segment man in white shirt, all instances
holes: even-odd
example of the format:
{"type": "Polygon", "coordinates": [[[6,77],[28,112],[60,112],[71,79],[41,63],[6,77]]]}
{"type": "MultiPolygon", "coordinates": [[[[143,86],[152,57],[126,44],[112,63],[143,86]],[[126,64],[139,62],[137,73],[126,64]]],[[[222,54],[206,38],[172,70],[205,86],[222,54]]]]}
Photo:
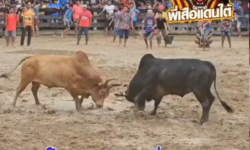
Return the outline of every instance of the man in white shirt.
{"type": "Polygon", "coordinates": [[[105,10],[106,14],[106,18],[105,33],[107,37],[108,33],[108,30],[110,30],[109,34],[110,33],[111,33],[113,28],[113,24],[109,26],[109,25],[112,20],[112,16],[114,15],[115,7],[111,2],[112,1],[108,0],[107,2],[107,6],[106,4],[103,9],[99,15],[100,16],[105,10]]]}

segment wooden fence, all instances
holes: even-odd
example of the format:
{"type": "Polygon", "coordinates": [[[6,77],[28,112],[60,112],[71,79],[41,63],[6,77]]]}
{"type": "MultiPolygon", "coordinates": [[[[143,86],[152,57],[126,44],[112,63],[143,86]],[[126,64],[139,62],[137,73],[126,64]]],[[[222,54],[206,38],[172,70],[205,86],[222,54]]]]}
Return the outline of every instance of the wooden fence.
{"type": "MultiPolygon", "coordinates": [[[[48,15],[40,15],[39,18],[39,24],[38,26],[43,29],[49,29],[58,30],[63,29],[63,24],[62,17],[55,17],[48,15]]],[[[170,24],[171,32],[171,34],[195,34],[197,30],[196,23],[183,23],[181,24],[170,24]]],[[[102,9],[98,8],[97,8],[89,10],[92,12],[93,16],[93,21],[92,25],[91,30],[103,30],[105,26],[105,14],[98,16],[102,9]]],[[[240,19],[242,23],[241,28],[243,35],[249,35],[249,19],[244,17],[240,18],[240,19]]],[[[145,16],[146,12],[146,10],[140,10],[140,12],[138,16],[138,23],[136,24],[136,28],[141,28],[142,26],[142,21],[145,16]]],[[[215,35],[219,35],[221,34],[220,27],[220,22],[218,21],[213,21],[212,24],[213,29],[215,35]]],[[[0,35],[4,35],[4,31],[3,28],[5,28],[4,17],[0,17],[0,35]]],[[[19,23],[17,28],[21,28],[21,23],[19,23]]],[[[232,34],[235,35],[236,33],[235,28],[232,34]]],[[[39,10],[42,11],[47,11],[45,10],[39,10]]]]}

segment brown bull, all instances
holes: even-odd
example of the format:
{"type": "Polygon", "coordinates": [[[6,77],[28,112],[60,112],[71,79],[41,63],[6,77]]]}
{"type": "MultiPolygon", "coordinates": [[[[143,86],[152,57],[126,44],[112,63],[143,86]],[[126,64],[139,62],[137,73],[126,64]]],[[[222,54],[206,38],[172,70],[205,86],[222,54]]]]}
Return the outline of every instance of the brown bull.
{"type": "Polygon", "coordinates": [[[11,72],[3,74],[0,77],[8,78],[9,75],[22,63],[23,63],[21,70],[21,80],[20,84],[17,89],[12,105],[15,107],[16,103],[18,97],[21,93],[28,85],[28,84],[32,83],[32,87],[31,90],[33,94],[36,104],[39,105],[40,103],[37,94],[37,92],[41,84],[49,88],[58,87],[66,89],[71,95],[75,101],[76,109],[81,112],[83,109],[81,105],[83,98],[91,96],[97,107],[103,107],[104,100],[109,94],[110,89],[115,86],[119,86],[119,84],[107,84],[114,79],[103,80],[100,75],[96,72],[90,64],[87,55],[83,52],[79,51],[73,56],[64,56],[48,55],[34,56],[30,56],[23,58],[20,62],[11,72]],[[78,96],[82,96],[79,100],[78,96]]]}

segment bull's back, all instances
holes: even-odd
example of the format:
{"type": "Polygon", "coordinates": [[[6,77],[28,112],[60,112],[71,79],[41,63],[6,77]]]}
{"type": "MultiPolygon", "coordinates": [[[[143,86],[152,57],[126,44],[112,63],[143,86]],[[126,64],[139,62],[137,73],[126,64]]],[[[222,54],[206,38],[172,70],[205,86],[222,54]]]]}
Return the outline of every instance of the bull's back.
{"type": "Polygon", "coordinates": [[[71,57],[67,56],[46,55],[42,55],[44,56],[35,56],[27,60],[23,63],[22,70],[22,75],[27,75],[31,77],[32,75],[32,80],[36,82],[38,82],[48,87],[65,87],[68,81],[71,77],[72,75],[76,74],[73,61],[72,61],[71,57]]]}
{"type": "Polygon", "coordinates": [[[197,82],[196,80],[201,76],[206,74],[209,73],[210,69],[203,61],[196,59],[159,59],[154,68],[158,68],[158,76],[160,81],[159,83],[165,84],[165,87],[174,87],[179,88],[184,87],[184,88],[188,86],[188,82],[197,82]]]}

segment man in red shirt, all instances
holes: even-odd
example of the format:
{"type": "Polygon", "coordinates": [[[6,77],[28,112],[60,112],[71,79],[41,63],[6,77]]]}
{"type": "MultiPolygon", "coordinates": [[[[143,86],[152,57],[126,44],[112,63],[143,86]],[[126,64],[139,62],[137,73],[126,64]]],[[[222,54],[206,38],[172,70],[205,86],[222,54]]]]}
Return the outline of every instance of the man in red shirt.
{"type": "Polygon", "coordinates": [[[5,35],[6,41],[6,46],[9,46],[10,42],[10,38],[11,40],[11,44],[13,47],[15,40],[16,36],[16,32],[18,21],[18,17],[16,13],[15,12],[13,7],[12,6],[9,10],[9,14],[6,14],[5,18],[6,20],[5,19],[6,25],[5,35]]]}
{"type": "Polygon", "coordinates": [[[88,34],[88,30],[90,26],[91,28],[92,18],[92,14],[91,12],[87,10],[87,5],[83,5],[83,11],[81,15],[80,14],[79,23],[78,35],[77,40],[77,45],[79,45],[81,38],[82,33],[84,33],[85,37],[86,45],[88,44],[88,38],[89,40],[88,34]]]}

